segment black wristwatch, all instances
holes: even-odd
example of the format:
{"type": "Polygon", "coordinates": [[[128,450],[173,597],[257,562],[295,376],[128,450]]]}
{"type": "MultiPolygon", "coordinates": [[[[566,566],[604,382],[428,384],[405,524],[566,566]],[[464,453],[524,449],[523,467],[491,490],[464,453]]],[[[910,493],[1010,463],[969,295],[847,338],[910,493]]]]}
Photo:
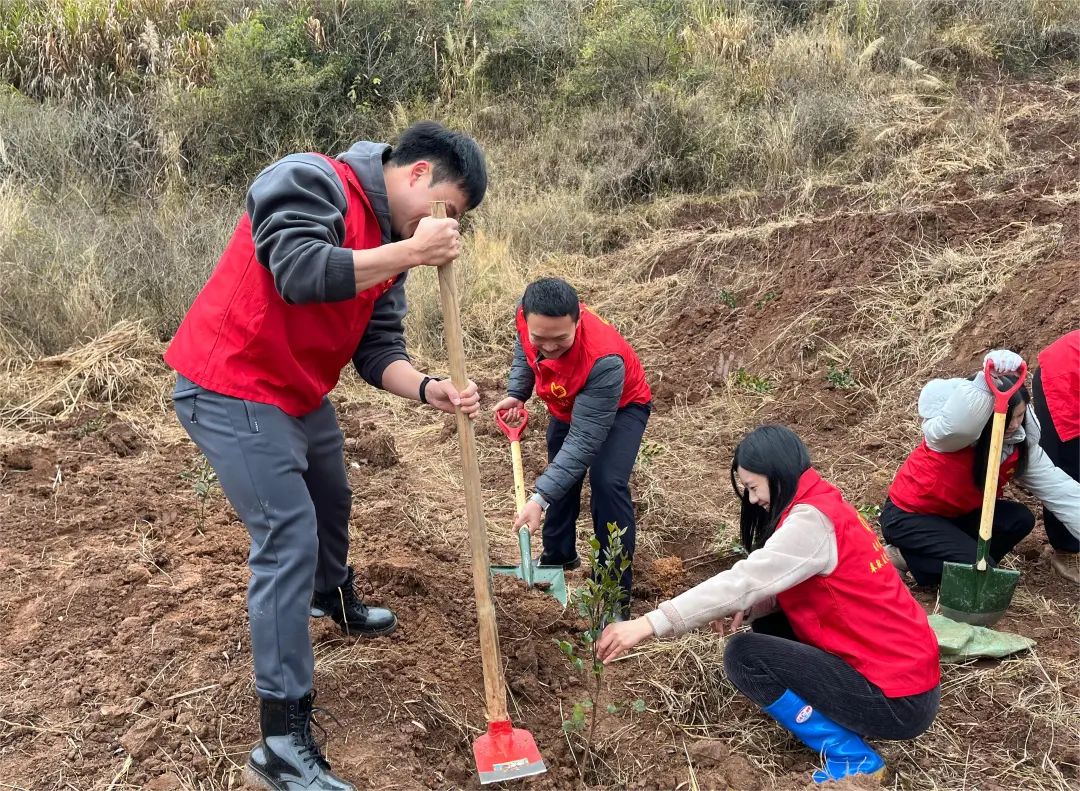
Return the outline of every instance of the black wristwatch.
{"type": "Polygon", "coordinates": [[[422,404],[428,404],[426,396],[426,388],[430,381],[442,381],[444,377],[437,377],[425,376],[422,380],[419,386],[419,399],[422,404]]]}

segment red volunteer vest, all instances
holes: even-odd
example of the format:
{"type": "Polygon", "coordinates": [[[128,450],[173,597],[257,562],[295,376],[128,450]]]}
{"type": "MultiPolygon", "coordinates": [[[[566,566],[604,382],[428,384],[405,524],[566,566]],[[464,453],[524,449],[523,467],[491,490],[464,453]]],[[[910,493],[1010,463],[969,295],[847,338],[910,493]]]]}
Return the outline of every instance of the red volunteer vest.
{"type": "MultiPolygon", "coordinates": [[[[214,271],[186,315],[163,358],[176,371],[202,387],[229,396],[274,405],[296,418],[313,411],[336,385],[343,367],[349,362],[366,330],[375,302],[393,285],[393,279],[370,288],[346,301],[290,305],[278,293],[270,270],[257,260],[249,216],[245,212],[214,271]]],[[[376,217],[353,170],[348,165],[326,157],[344,183],[347,200],[343,248],[368,249],[381,245],[381,231],[376,217]]]]}
{"type": "Polygon", "coordinates": [[[565,422],[570,422],[574,399],[583,387],[596,361],[603,357],[616,354],[622,358],[625,368],[625,377],[619,409],[632,403],[645,404],[651,401],[652,397],[640,360],[630,345],[613,326],[582,304],[574,343],[566,353],[557,359],[538,359],[539,353],[530,340],[523,309],[518,307],[516,322],[518,334],[527,361],[535,376],[535,392],[544,402],[552,416],[565,422]]]}
{"type": "MultiPolygon", "coordinates": [[[[981,509],[984,494],[975,484],[973,477],[975,450],[969,447],[953,452],[940,452],[929,448],[925,440],[912,452],[898,471],[888,492],[889,499],[899,508],[910,513],[939,515],[950,519],[981,509]]],[[[997,498],[1001,497],[1005,484],[1012,478],[1020,453],[1015,449],[1001,465],[998,479],[997,498]]]]}
{"type": "Polygon", "coordinates": [[[801,476],[792,504],[784,511],[777,529],[785,529],[785,519],[794,505],[810,505],[822,512],[834,525],[838,556],[837,566],[829,576],[815,576],[777,595],[777,600],[799,640],[842,658],[889,697],[903,697],[927,692],[940,682],[940,669],[937,639],[921,606],[916,602],[889,561],[872,528],[832,484],[826,483],[812,467],[801,476]]]}
{"type": "Polygon", "coordinates": [[[1039,354],[1040,378],[1045,401],[1056,431],[1062,442],[1067,442],[1080,436],[1080,330],[1075,330],[1058,339],[1039,354]]]}

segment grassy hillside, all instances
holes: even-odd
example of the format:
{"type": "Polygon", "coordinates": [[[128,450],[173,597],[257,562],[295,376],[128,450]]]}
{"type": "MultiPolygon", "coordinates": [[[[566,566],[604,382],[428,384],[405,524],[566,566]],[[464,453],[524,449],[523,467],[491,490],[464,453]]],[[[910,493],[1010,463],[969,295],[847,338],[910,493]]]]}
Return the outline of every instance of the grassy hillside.
{"type": "Polygon", "coordinates": [[[476,232],[465,275],[486,294],[511,299],[523,278],[557,255],[590,255],[611,250],[670,222],[672,209],[684,196],[705,193],[772,195],[796,190],[805,202],[829,184],[862,184],[875,205],[900,201],[922,182],[1001,167],[1009,154],[1000,92],[970,90],[970,82],[1068,67],[1077,56],[1080,19],[1073,0],[463,0],[278,3],[42,0],[0,3],[0,139],[0,340],[11,353],[53,353],[102,332],[121,318],[143,319],[159,337],[168,337],[208,272],[242,207],[243,190],[260,169],[281,155],[302,149],[337,153],[359,138],[388,139],[414,119],[432,117],[475,133],[490,154],[493,190],[469,226],[476,232]]]}

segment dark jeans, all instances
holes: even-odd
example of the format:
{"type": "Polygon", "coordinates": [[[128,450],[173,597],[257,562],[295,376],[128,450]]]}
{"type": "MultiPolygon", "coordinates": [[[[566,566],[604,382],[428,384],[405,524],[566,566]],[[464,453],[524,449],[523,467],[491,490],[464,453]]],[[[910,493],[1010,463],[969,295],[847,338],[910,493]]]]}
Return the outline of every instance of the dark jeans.
{"type": "MultiPolygon", "coordinates": [[[[591,494],[591,513],[594,531],[601,547],[602,557],[606,556],[608,541],[607,525],[612,522],[627,530],[622,540],[627,557],[632,560],[636,544],[635,516],[629,481],[651,410],[651,405],[630,404],[618,411],[607,437],[589,467],[591,494]]],[[[549,505],[543,527],[543,562],[555,564],[570,561],[577,557],[576,542],[576,524],[580,511],[584,474],[563,498],[549,505]]],[[[549,422],[547,432],[548,461],[553,461],[570,430],[570,424],[553,418],[549,422]]],[[[621,585],[627,603],[632,589],[632,566],[622,574],[621,585]]]]}
{"type": "MultiPolygon", "coordinates": [[[[1054,425],[1046,403],[1041,380],[1041,368],[1034,375],[1032,387],[1034,412],[1041,426],[1040,446],[1054,465],[1058,467],[1075,480],[1080,480],[1080,436],[1067,442],[1062,442],[1054,425]]],[[[1054,549],[1065,552],[1080,552],[1080,539],[1074,537],[1056,516],[1048,509],[1043,507],[1043,519],[1048,540],[1054,549]]]]}
{"type": "Polygon", "coordinates": [[[725,673],[738,689],[762,708],[775,702],[789,689],[835,722],[862,736],[877,739],[910,739],[924,732],[934,720],[940,703],[940,685],[918,695],[890,698],[847,663],[835,655],[798,641],[782,612],[754,620],[751,633],[738,633],[727,638],[724,659],[725,673]]]}
{"type": "MultiPolygon", "coordinates": [[[[953,518],[948,518],[931,514],[917,514],[904,511],[886,498],[880,518],[882,533],[887,542],[900,550],[916,582],[921,585],[939,585],[944,562],[975,563],[981,509],[953,518]]],[[[1035,517],[1027,507],[1015,501],[1001,499],[996,501],[992,535],[989,545],[989,558],[995,565],[1034,528],[1035,517]]]]}

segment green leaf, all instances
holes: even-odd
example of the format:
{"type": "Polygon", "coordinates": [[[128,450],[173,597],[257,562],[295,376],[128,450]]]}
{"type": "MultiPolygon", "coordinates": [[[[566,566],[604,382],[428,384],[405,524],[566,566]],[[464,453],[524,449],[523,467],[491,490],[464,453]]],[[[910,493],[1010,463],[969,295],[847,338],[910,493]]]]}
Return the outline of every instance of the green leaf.
{"type": "Polygon", "coordinates": [[[574,658],[575,648],[569,641],[556,641],[559,648],[568,658],[574,658]]]}
{"type": "Polygon", "coordinates": [[[606,709],[608,714],[614,714],[618,712],[618,706],[614,703],[609,703],[606,709]]]}
{"type": "Polygon", "coordinates": [[[584,671],[584,663],[582,659],[578,657],[573,657],[573,664],[576,670],[580,672],[584,671]]]}
{"type": "Polygon", "coordinates": [[[646,705],[644,701],[640,698],[634,700],[632,704],[632,708],[635,713],[642,713],[646,711],[646,705]]]}

